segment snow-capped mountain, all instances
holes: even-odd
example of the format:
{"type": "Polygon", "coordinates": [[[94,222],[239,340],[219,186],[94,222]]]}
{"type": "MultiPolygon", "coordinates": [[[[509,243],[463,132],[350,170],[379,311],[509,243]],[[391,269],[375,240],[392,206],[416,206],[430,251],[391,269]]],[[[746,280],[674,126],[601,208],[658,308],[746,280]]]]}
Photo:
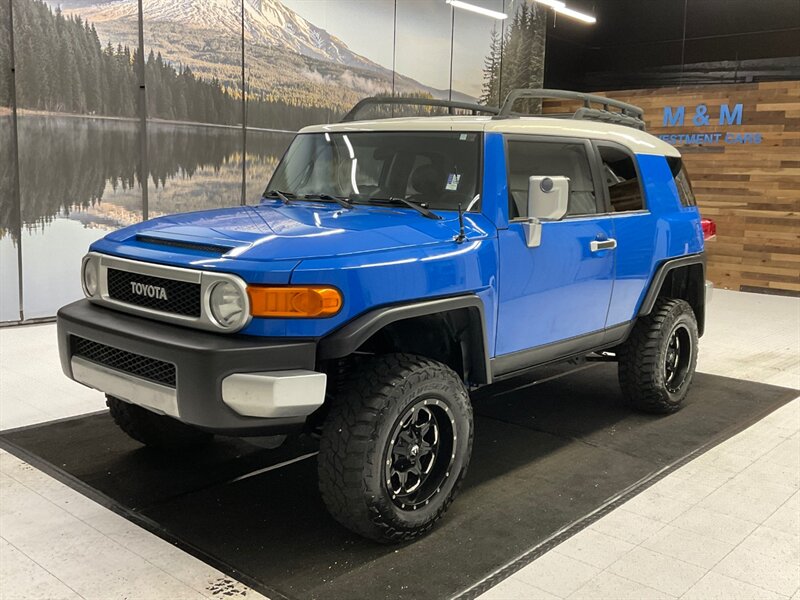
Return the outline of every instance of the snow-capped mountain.
{"type": "MultiPolygon", "coordinates": [[[[314,25],[285,6],[278,0],[244,0],[245,41],[251,44],[281,47],[309,57],[354,67],[381,70],[385,68],[351,51],[345,43],[321,28],[314,25]]],[[[143,10],[146,26],[155,23],[178,23],[193,28],[217,31],[238,36],[241,30],[241,0],[143,0],[143,10]]],[[[97,24],[114,21],[136,19],[138,14],[137,3],[130,0],[115,0],[90,4],[83,0],[69,0],[58,2],[54,0],[52,4],[57,4],[66,10],[74,10],[83,17],[97,24]]]]}
{"type": "MultiPolygon", "coordinates": [[[[295,106],[316,107],[342,114],[363,96],[389,94],[393,86],[397,93],[411,94],[426,93],[438,98],[448,98],[448,90],[434,88],[379,64],[353,51],[339,38],[305,19],[287,7],[279,0],[244,0],[245,67],[249,94],[295,106]]],[[[188,66],[195,74],[207,79],[213,78],[230,89],[239,89],[241,77],[242,0],[143,0],[145,52],[159,54],[170,64],[188,66]]],[[[57,6],[67,15],[76,15],[95,25],[102,44],[138,46],[138,8],[136,0],[46,0],[54,10],[57,6]]],[[[454,91],[453,100],[472,100],[470,96],[454,91]]]]}

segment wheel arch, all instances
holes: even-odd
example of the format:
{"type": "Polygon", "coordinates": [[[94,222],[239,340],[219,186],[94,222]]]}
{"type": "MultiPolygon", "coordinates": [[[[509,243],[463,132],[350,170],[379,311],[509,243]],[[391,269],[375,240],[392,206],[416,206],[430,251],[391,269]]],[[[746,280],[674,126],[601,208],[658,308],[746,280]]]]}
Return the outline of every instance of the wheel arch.
{"type": "Polygon", "coordinates": [[[649,315],[659,298],[664,297],[687,300],[696,315],[699,336],[704,334],[706,300],[705,295],[705,284],[706,258],[705,253],[692,255],[668,260],[659,265],[652,279],[638,312],[639,317],[649,315]]]}
{"type": "Polygon", "coordinates": [[[404,352],[423,355],[446,364],[452,368],[467,382],[474,384],[488,384],[492,379],[483,303],[476,294],[465,295],[383,307],[375,309],[361,315],[320,340],[317,354],[319,360],[333,360],[347,357],[359,350],[374,350],[384,352],[404,352]]]}

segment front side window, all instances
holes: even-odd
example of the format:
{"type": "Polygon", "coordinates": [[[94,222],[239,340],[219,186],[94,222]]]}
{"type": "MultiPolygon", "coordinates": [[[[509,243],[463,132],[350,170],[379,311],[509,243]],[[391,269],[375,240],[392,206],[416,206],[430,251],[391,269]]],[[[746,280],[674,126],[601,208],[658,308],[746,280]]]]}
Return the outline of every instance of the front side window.
{"type": "Polygon", "coordinates": [[[266,193],[277,190],[297,196],[327,194],[355,201],[384,200],[403,198],[433,209],[454,210],[461,204],[464,210],[479,210],[481,134],[474,132],[402,132],[313,133],[297,135],[270,181],[266,193]]]}
{"type": "Polygon", "coordinates": [[[641,184],[633,157],[625,151],[615,146],[599,146],[598,150],[602,161],[603,175],[607,184],[612,212],[640,211],[646,209],[641,184]]]}
{"type": "Polygon", "coordinates": [[[567,216],[577,216],[598,213],[597,200],[586,146],[580,142],[565,143],[516,140],[508,140],[508,161],[510,201],[510,218],[527,217],[527,201],[529,176],[560,176],[569,177],[570,191],[567,216]]]}

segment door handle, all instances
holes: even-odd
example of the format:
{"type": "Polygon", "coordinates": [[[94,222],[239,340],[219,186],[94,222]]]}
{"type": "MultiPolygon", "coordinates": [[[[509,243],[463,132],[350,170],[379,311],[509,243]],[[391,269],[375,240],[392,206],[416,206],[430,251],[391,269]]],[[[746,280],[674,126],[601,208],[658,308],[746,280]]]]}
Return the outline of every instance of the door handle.
{"type": "Polygon", "coordinates": [[[617,246],[617,241],[614,239],[607,239],[605,240],[594,240],[590,242],[590,248],[591,252],[596,252],[604,250],[614,250],[617,246]]]}

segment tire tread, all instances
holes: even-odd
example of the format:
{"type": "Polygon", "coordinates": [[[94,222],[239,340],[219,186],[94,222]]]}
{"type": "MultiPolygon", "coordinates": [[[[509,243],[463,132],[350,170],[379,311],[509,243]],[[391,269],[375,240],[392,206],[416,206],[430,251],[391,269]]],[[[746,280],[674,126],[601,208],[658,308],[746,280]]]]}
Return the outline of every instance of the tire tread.
{"type": "MultiPolygon", "coordinates": [[[[618,367],[619,381],[625,402],[637,410],[653,413],[669,413],[680,409],[680,402],[673,402],[665,391],[654,384],[656,370],[661,368],[659,359],[660,351],[667,323],[683,314],[690,314],[696,333],[696,321],[691,307],[684,299],[658,298],[650,314],[638,320],[630,334],[629,338],[620,348],[618,359],[618,367]]],[[[696,348],[692,360],[696,362],[696,348]]],[[[694,363],[690,370],[694,371],[694,363]]]]}
{"type": "MultiPolygon", "coordinates": [[[[388,522],[374,502],[365,501],[367,491],[364,484],[365,463],[374,464],[376,453],[369,450],[375,448],[379,431],[375,424],[382,421],[392,406],[393,390],[404,382],[414,384],[444,373],[463,386],[456,373],[443,364],[421,356],[406,354],[388,354],[370,358],[350,374],[341,394],[334,400],[323,429],[318,460],[319,489],[330,514],[347,528],[367,538],[386,543],[406,541],[419,537],[429,531],[444,514],[458,491],[464,472],[434,517],[421,528],[405,529],[388,522]]],[[[469,412],[470,448],[472,432],[472,416],[469,412]]]]}

